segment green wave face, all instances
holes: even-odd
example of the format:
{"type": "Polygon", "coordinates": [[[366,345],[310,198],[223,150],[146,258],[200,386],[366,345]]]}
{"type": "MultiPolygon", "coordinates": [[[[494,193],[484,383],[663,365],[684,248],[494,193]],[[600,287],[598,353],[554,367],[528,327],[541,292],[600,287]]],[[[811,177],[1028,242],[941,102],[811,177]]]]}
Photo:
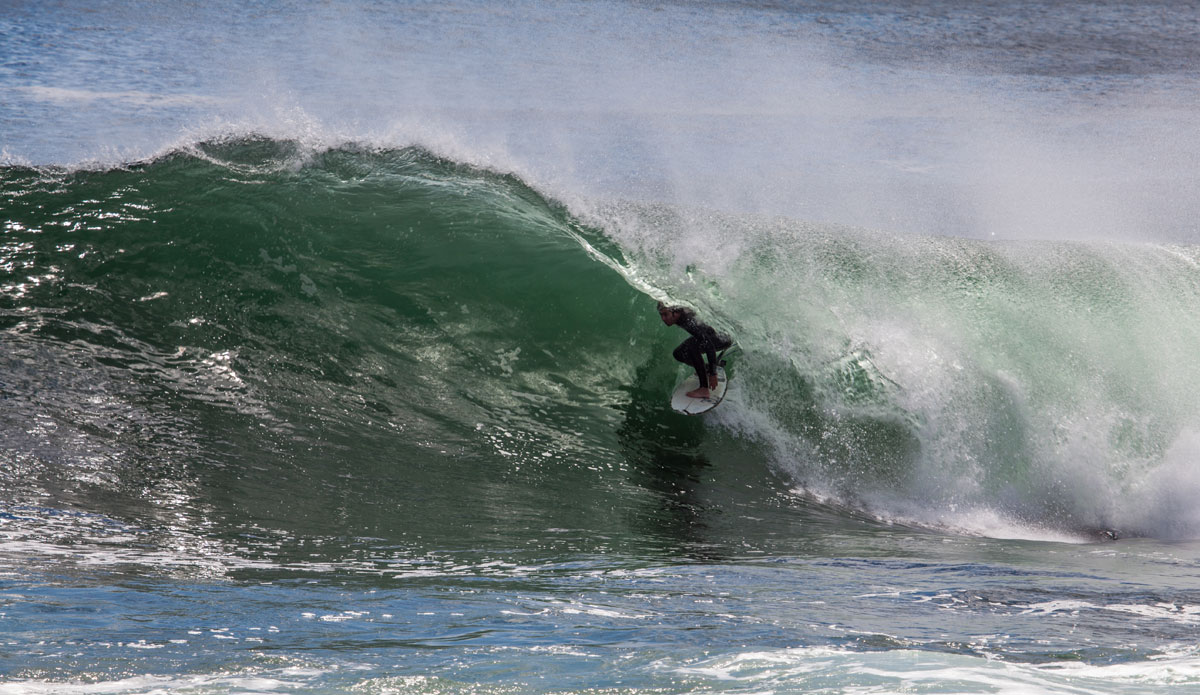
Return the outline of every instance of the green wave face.
{"type": "Polygon", "coordinates": [[[5,379],[7,431],[22,432],[23,462],[10,482],[35,492],[141,496],[147,487],[184,488],[197,500],[213,499],[235,525],[247,519],[319,526],[343,513],[350,527],[386,534],[471,524],[507,525],[510,515],[541,514],[539,498],[582,486],[576,475],[626,466],[615,429],[638,390],[669,391],[672,366],[658,361],[651,376],[637,375],[662,341],[652,303],[581,247],[570,217],[516,180],[455,165],[417,150],[303,152],[288,142],[238,141],[213,144],[120,170],[61,172],[12,168],[4,171],[3,323],[13,377],[5,379]]]}
{"type": "Polygon", "coordinates": [[[174,514],[231,528],[344,529],[346,535],[472,541],[489,532],[517,544],[537,544],[548,528],[573,529],[598,544],[644,513],[659,469],[688,471],[711,463],[768,478],[767,462],[807,494],[886,518],[977,531],[1022,524],[1069,532],[1117,526],[1124,532],[1187,537],[1200,528],[1186,501],[1196,454],[1200,282],[1196,249],[1056,244],[995,245],[954,239],[881,237],[847,229],[629,207],[576,216],[513,177],[473,169],[414,150],[333,149],[314,153],[287,141],[240,140],[206,144],[121,169],[64,171],[7,167],[2,174],[4,233],[0,250],[0,324],[7,348],[2,426],[8,435],[6,485],[29,496],[82,497],[138,515],[174,514]],[[666,401],[679,371],[669,353],[684,334],[660,325],[650,294],[689,302],[740,342],[729,401],[703,422],[673,415],[666,401]]]}

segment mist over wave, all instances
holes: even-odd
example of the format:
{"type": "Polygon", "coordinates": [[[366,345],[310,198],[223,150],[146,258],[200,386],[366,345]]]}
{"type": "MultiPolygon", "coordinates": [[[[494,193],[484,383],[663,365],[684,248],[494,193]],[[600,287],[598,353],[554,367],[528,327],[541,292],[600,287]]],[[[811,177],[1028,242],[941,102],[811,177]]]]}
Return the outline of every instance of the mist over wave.
{"type": "Polygon", "coordinates": [[[105,5],[106,32],[81,22],[77,32],[64,31],[59,16],[21,7],[11,15],[14,56],[36,66],[39,79],[18,80],[1,112],[3,158],[19,163],[123,162],[160,155],[196,141],[255,133],[329,148],[351,140],[393,149],[417,145],[452,159],[509,171],[570,205],[626,200],[767,215],[901,232],[983,238],[1196,241],[1198,140],[1191,125],[1197,84],[1193,16],[1180,10],[1163,22],[1152,5],[1112,3],[1089,5],[1076,23],[1071,5],[1024,3],[967,7],[931,0],[896,8],[812,4],[567,2],[492,4],[467,0],[446,5],[292,2],[245,23],[225,2],[181,12],[152,5],[105,5]],[[101,48],[118,55],[154,56],[161,69],[133,75],[97,73],[87,58],[101,48]],[[53,62],[37,50],[38,42],[59,47],[53,62]],[[1037,39],[1048,25],[1060,29],[1054,41],[1037,39]]]}

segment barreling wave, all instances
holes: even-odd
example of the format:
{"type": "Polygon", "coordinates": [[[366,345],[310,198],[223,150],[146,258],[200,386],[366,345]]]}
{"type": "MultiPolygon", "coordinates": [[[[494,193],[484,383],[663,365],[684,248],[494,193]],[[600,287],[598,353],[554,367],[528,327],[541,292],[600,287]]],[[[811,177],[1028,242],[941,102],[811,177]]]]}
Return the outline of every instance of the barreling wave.
{"type": "Polygon", "coordinates": [[[625,230],[625,253],[646,263],[641,274],[653,285],[700,295],[710,309],[732,318],[747,355],[740,372],[741,408],[724,410],[730,426],[771,443],[776,461],[812,495],[898,521],[987,533],[1041,537],[1134,535],[1196,537],[1200,521],[1188,502],[1200,492],[1200,477],[1193,472],[1200,453],[1200,368],[1193,359],[1200,332],[1195,306],[1200,299],[1200,250],[1194,247],[1072,242],[983,242],[958,238],[897,236],[783,220],[676,215],[658,210],[631,217],[627,210],[611,214],[625,230]],[[665,248],[683,244],[693,249],[682,274],[665,248]],[[661,228],[689,231],[662,244],[661,228]]]}
{"type": "Polygon", "coordinates": [[[146,162],[105,170],[4,169],[0,181],[5,229],[0,248],[0,323],[5,343],[3,434],[9,499],[50,494],[76,500],[98,489],[118,507],[150,496],[169,516],[171,495],[186,495],[193,519],[224,519],[237,528],[341,522],[355,535],[399,536],[538,526],[548,505],[585,527],[638,494],[628,472],[695,455],[706,446],[698,427],[743,451],[740,466],[768,459],[808,495],[887,519],[991,533],[1117,531],[1168,537],[1200,536],[1200,518],[1192,509],[1200,478],[1191,472],[1200,453],[1200,370],[1193,359],[1200,340],[1200,252],[1193,248],[1051,243],[1003,245],[944,238],[886,237],[848,229],[630,205],[571,211],[512,176],[471,168],[416,149],[339,148],[313,151],[283,140],[241,139],[204,143],[146,162]],[[665,399],[679,371],[668,355],[676,336],[658,324],[650,294],[691,302],[741,344],[730,399],[704,426],[669,413],[665,399]]]}

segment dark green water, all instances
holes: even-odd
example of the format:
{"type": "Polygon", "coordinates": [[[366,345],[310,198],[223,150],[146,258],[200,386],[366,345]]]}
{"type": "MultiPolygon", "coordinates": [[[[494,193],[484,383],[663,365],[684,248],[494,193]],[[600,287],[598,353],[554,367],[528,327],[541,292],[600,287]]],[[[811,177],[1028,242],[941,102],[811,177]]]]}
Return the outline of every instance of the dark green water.
{"type": "Polygon", "coordinates": [[[289,529],[393,537],[476,538],[481,529],[508,534],[514,523],[603,528],[606,510],[568,524],[538,500],[585,486],[620,501],[629,467],[624,455],[670,417],[645,414],[646,424],[620,428],[626,414],[659,409],[658,392],[671,387],[672,366],[655,359],[669,338],[651,328],[652,304],[578,246],[567,214],[514,180],[467,170],[417,152],[326,151],[301,164],[292,145],[263,141],[208,147],[203,156],[180,154],[126,170],[71,173],[7,170],[6,335],[9,344],[8,431],[29,431],[18,487],[70,495],[121,493],[154,504],[154,485],[202,484],[233,527],[284,520],[289,529]],[[69,379],[58,390],[44,387],[50,379],[69,379]]]}

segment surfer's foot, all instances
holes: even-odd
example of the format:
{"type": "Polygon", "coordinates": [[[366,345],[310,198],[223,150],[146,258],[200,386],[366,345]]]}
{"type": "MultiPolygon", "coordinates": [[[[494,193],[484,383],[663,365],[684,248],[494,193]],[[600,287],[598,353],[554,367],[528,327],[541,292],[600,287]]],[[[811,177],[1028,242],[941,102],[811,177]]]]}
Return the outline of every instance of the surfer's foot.
{"type": "Polygon", "coordinates": [[[709,398],[711,394],[709,388],[705,388],[701,387],[693,390],[686,393],[686,396],[692,398],[709,398]]]}

